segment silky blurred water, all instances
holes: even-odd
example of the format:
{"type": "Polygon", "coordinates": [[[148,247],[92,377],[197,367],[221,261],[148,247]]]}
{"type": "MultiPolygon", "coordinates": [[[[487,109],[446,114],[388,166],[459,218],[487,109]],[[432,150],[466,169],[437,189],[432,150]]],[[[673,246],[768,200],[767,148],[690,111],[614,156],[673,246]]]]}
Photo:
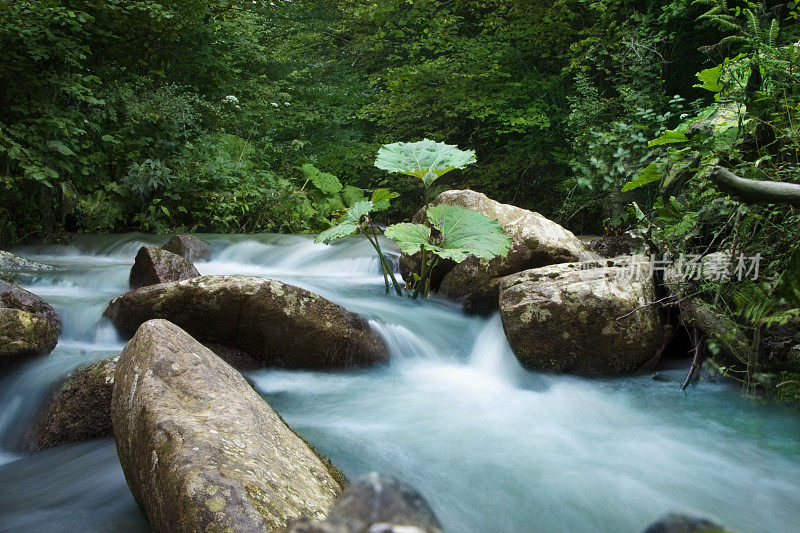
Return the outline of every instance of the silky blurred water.
{"type": "MultiPolygon", "coordinates": [[[[652,381],[648,375],[619,379],[592,380],[544,375],[521,369],[507,344],[499,317],[482,318],[464,315],[454,305],[436,298],[417,302],[385,294],[379,266],[368,243],[353,237],[333,246],[317,245],[310,236],[208,236],[214,251],[210,261],[196,263],[201,274],[237,273],[272,277],[310,289],[368,318],[390,346],[392,362],[382,367],[349,372],[257,371],[248,374],[264,397],[294,427],[352,477],[374,470],[398,476],[424,493],[448,532],[637,532],[666,512],[682,511],[710,516],[744,532],[800,531],[800,417],[790,409],[753,403],[725,385],[705,383],[684,393],[677,391],[685,369],[663,371],[668,381],[652,381]]],[[[79,236],[72,246],[24,247],[16,252],[63,268],[26,279],[23,285],[52,303],[62,315],[65,331],[52,355],[27,362],[0,376],[0,531],[139,531],[147,527],[126,486],[111,439],[55,448],[31,457],[21,450],[32,421],[50,390],[74,367],[120,353],[124,343],[101,316],[107,302],[125,290],[133,258],[142,244],[162,244],[167,238],[133,234],[110,236],[79,236]]]]}

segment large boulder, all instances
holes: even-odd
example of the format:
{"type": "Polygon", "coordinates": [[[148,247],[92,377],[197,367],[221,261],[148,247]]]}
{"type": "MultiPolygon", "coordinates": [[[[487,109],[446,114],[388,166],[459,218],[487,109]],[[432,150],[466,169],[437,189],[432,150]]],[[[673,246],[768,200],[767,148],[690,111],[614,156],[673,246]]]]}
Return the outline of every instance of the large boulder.
{"type": "Polygon", "coordinates": [[[202,240],[192,235],[175,235],[161,248],[181,256],[191,261],[208,260],[211,254],[211,248],[209,244],[202,240]]]}
{"type": "Polygon", "coordinates": [[[111,414],[111,401],[114,382],[114,375],[118,357],[113,357],[81,367],[69,375],[61,386],[55,391],[45,409],[34,433],[34,450],[38,451],[64,443],[89,440],[104,437],[112,434],[111,414]]]}
{"type": "Polygon", "coordinates": [[[314,453],[288,428],[239,373],[178,327],[164,320],[152,320],[142,325],[124,350],[117,365],[111,411],[119,458],[131,492],[145,512],[156,531],[269,531],[286,526],[289,520],[303,516],[323,519],[333,506],[341,488],[314,453]]]}
{"type": "Polygon", "coordinates": [[[7,308],[16,309],[40,316],[48,320],[58,333],[62,326],[61,318],[53,307],[38,296],[14,284],[0,280],[0,308],[7,308]]]}
{"type": "Polygon", "coordinates": [[[365,319],[307,290],[270,279],[244,276],[203,276],[193,279],[144,287],[124,294],[111,302],[103,315],[111,319],[123,335],[129,336],[145,321],[156,318],[168,319],[203,342],[215,343],[247,352],[265,365],[293,368],[344,368],[352,366],[366,366],[388,360],[388,351],[384,343],[365,319]]]}
{"type": "MultiPolygon", "coordinates": [[[[504,231],[512,240],[512,247],[507,255],[489,260],[472,257],[455,266],[438,266],[442,278],[438,288],[441,294],[461,303],[465,310],[472,312],[490,312],[496,309],[499,285],[495,280],[500,277],[531,268],[560,263],[576,261],[587,248],[581,240],[568,230],[538,213],[495,201],[483,194],[470,190],[452,190],[441,193],[431,205],[447,204],[474,210],[500,223],[504,231]]],[[[427,205],[415,215],[414,222],[422,223],[426,221],[427,205]]]]}
{"type": "Polygon", "coordinates": [[[584,271],[579,263],[562,264],[532,269],[502,278],[499,301],[502,321],[511,346],[521,363],[532,369],[586,375],[597,374],[614,375],[634,372],[652,359],[665,340],[666,331],[654,302],[655,291],[652,279],[645,275],[634,276],[624,264],[610,262],[612,266],[604,266],[584,271]]]}
{"type": "Polygon", "coordinates": [[[55,348],[58,340],[58,330],[46,317],[17,309],[5,308],[0,308],[0,365],[11,363],[24,358],[49,353],[55,348]]]}
{"type": "Polygon", "coordinates": [[[351,484],[343,494],[325,521],[321,522],[305,519],[296,521],[287,529],[287,533],[427,533],[440,533],[442,528],[436,516],[426,501],[415,489],[396,479],[373,472],[351,484]]]}
{"type": "Polygon", "coordinates": [[[200,274],[190,260],[160,248],[151,246],[140,247],[131,270],[129,279],[130,287],[134,289],[150,285],[167,282],[188,279],[199,276],[200,274]]]}

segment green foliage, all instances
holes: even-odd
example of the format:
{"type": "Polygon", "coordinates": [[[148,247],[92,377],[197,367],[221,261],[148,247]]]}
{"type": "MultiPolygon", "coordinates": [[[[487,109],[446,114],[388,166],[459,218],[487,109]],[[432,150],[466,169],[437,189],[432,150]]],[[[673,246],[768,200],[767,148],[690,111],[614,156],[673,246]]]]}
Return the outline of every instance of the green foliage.
{"type": "Polygon", "coordinates": [[[383,145],[378,152],[374,165],[380,169],[395,173],[400,173],[416,177],[422,180],[425,187],[430,187],[433,182],[444,174],[455,169],[461,169],[476,161],[475,152],[471,150],[465,151],[459,150],[457,146],[424,139],[414,143],[407,143],[401,142],[383,145]]]}
{"type": "Polygon", "coordinates": [[[330,173],[322,172],[309,162],[301,166],[301,170],[307,180],[323,193],[328,194],[335,194],[342,190],[343,186],[336,176],[330,173]]]}
{"type": "Polygon", "coordinates": [[[373,204],[371,201],[359,201],[346,211],[343,217],[334,225],[316,236],[315,242],[323,243],[327,244],[331,242],[354,234],[359,231],[364,218],[373,210],[373,204]]]}
{"type": "Polygon", "coordinates": [[[404,253],[413,254],[420,251],[423,246],[430,252],[443,259],[448,259],[458,263],[470,256],[486,259],[506,255],[510,249],[511,239],[505,235],[499,223],[478,212],[452,205],[438,205],[427,208],[427,217],[431,227],[418,224],[403,223],[387,227],[385,232],[386,236],[396,241],[404,253]]]}

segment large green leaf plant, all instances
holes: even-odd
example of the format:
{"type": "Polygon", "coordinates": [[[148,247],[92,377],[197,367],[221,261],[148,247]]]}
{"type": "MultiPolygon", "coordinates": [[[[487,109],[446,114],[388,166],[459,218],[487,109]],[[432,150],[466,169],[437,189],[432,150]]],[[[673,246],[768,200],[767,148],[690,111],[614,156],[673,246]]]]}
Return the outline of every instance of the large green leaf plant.
{"type": "MultiPolygon", "coordinates": [[[[452,205],[436,205],[426,209],[428,224],[398,223],[386,228],[384,235],[397,243],[403,253],[421,254],[420,271],[412,274],[412,278],[406,286],[411,297],[429,294],[431,274],[441,258],[460,263],[470,256],[488,259],[508,254],[512,240],[504,234],[500,224],[477,212],[452,205]]],[[[389,172],[405,174],[419,178],[427,190],[435,180],[451,170],[462,168],[476,161],[474,150],[463,151],[454,146],[425,139],[414,143],[396,143],[384,145],[377,154],[375,166],[389,172]]],[[[402,289],[380,247],[379,232],[370,215],[388,208],[390,200],[398,196],[386,189],[377,189],[370,200],[359,202],[348,209],[336,224],[316,237],[316,242],[328,243],[358,233],[364,234],[379,256],[387,294],[390,278],[397,294],[402,296],[402,289]]]]}

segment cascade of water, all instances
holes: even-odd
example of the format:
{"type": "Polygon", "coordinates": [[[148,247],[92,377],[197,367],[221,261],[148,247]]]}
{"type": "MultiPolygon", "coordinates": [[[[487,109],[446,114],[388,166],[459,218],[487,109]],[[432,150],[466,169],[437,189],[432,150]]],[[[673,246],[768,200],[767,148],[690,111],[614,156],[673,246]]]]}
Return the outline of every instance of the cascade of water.
{"type": "MultiPolygon", "coordinates": [[[[539,531],[641,531],[648,522],[668,511],[687,510],[715,516],[742,531],[789,530],[799,522],[800,426],[795,412],[750,404],[720,386],[706,385],[686,395],[676,393],[681,372],[664,372],[671,381],[657,383],[644,376],[604,381],[537,374],[521,368],[505,339],[500,316],[485,318],[464,315],[452,304],[436,298],[420,301],[384,294],[383,281],[374,252],[363,239],[353,238],[333,246],[317,245],[310,236],[252,236],[204,236],[214,246],[211,260],[196,263],[202,274],[223,273],[266,275],[311,289],[368,318],[390,348],[392,362],[377,368],[342,372],[263,370],[248,373],[258,390],[297,430],[352,477],[375,469],[399,476],[418,488],[429,499],[448,531],[529,531],[534,523],[539,531]]],[[[118,354],[124,343],[101,314],[108,300],[127,290],[128,270],[140,245],[163,243],[167,238],[135,234],[103,237],[79,236],[70,247],[29,247],[18,250],[23,255],[62,266],[62,270],[31,277],[24,286],[54,304],[64,318],[64,332],[52,355],[30,361],[0,376],[0,512],[3,528],[59,531],[58,516],[70,515],[70,527],[87,531],[138,530],[144,523],[125,485],[110,441],[58,447],[36,456],[20,455],[18,444],[49,390],[78,365],[118,354]]]]}

